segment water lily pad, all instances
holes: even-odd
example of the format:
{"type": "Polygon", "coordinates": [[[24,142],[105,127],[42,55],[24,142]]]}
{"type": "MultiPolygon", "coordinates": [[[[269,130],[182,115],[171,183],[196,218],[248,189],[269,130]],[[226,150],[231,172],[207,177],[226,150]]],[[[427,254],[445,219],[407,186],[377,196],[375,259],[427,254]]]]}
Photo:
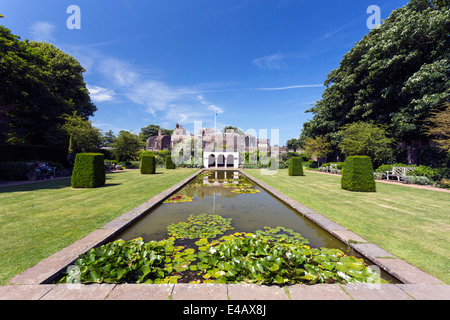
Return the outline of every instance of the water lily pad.
{"type": "Polygon", "coordinates": [[[168,228],[170,237],[164,240],[145,243],[139,238],[128,241],[116,241],[91,249],[75,261],[77,273],[69,272],[60,282],[70,283],[75,276],[85,283],[173,283],[195,281],[192,283],[241,283],[274,284],[279,285],[301,283],[307,284],[324,283],[371,283],[380,281],[379,275],[365,264],[363,260],[348,256],[338,249],[320,248],[311,248],[306,245],[307,240],[293,230],[282,227],[266,227],[253,233],[238,232],[229,235],[217,236],[232,228],[230,220],[217,215],[210,215],[204,214],[189,216],[187,222],[174,223],[168,228]],[[186,238],[199,239],[195,241],[186,241],[186,238]]]}
{"type": "Polygon", "coordinates": [[[187,222],[181,222],[169,225],[167,228],[170,235],[176,238],[186,238],[190,239],[203,238],[214,238],[218,235],[222,234],[226,231],[232,229],[231,224],[231,219],[224,218],[219,215],[211,215],[203,213],[198,215],[190,215],[187,222]]]}

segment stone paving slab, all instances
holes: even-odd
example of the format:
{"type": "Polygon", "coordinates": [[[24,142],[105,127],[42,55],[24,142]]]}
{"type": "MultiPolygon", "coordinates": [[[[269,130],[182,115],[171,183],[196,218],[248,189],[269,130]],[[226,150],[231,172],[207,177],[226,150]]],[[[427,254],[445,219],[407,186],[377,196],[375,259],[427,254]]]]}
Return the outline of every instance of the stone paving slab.
{"type": "Polygon", "coordinates": [[[130,210],[126,213],[122,215],[115,219],[120,220],[133,220],[140,216],[142,213],[143,212],[138,212],[130,210]]]}
{"type": "Polygon", "coordinates": [[[102,226],[101,229],[108,229],[116,231],[118,231],[122,229],[127,227],[128,225],[132,223],[132,220],[119,219],[115,219],[102,226]]]}
{"type": "Polygon", "coordinates": [[[349,245],[351,247],[360,253],[364,256],[370,259],[381,257],[397,258],[395,256],[377,246],[377,245],[369,243],[353,243],[349,245]]]}
{"type": "Polygon", "coordinates": [[[450,300],[450,285],[441,285],[419,284],[396,284],[396,286],[417,300],[450,300]]]}
{"type": "Polygon", "coordinates": [[[10,285],[6,286],[0,286],[0,300],[38,300],[42,298],[46,294],[56,286],[54,285],[10,285]]]}
{"type": "Polygon", "coordinates": [[[413,298],[405,292],[395,285],[385,284],[366,284],[368,285],[360,284],[348,284],[344,286],[345,291],[355,300],[413,300],[413,298]]]}
{"type": "Polygon", "coordinates": [[[114,233],[110,230],[104,229],[97,229],[81,239],[75,242],[67,247],[52,255],[51,257],[56,258],[64,258],[70,256],[75,257],[86,252],[97,245],[100,241],[104,241],[104,240],[109,237],[114,233]]]}
{"type": "Polygon", "coordinates": [[[378,265],[401,281],[402,283],[409,284],[442,284],[443,282],[439,279],[400,259],[387,259],[377,258],[372,261],[378,265]]]}
{"type": "Polygon", "coordinates": [[[315,214],[310,214],[306,215],[307,218],[326,230],[330,230],[347,231],[347,229],[337,223],[336,223],[325,217],[317,213],[313,213],[315,214]]]}
{"type": "Polygon", "coordinates": [[[272,286],[262,286],[254,284],[228,284],[228,295],[230,300],[289,300],[289,297],[285,291],[284,287],[272,286]]]}
{"type": "Polygon", "coordinates": [[[108,296],[106,300],[168,300],[174,288],[174,284],[126,284],[122,285],[117,285],[111,292],[108,296]]]}
{"type": "Polygon", "coordinates": [[[227,284],[194,284],[182,283],[178,283],[174,285],[172,293],[172,300],[228,300],[228,295],[227,284]]]}
{"type": "Polygon", "coordinates": [[[107,298],[107,297],[116,285],[114,284],[91,284],[87,285],[71,284],[61,284],[56,286],[44,296],[41,300],[103,300],[107,298]]]}
{"type": "Polygon", "coordinates": [[[43,260],[34,266],[26,270],[25,271],[9,280],[10,284],[20,285],[24,285],[26,284],[31,285],[35,285],[40,284],[44,282],[48,279],[53,277],[57,273],[68,265],[73,262],[72,257],[68,257],[63,259],[55,258],[51,257],[43,260]]]}
{"type": "Polygon", "coordinates": [[[284,288],[276,286],[261,286],[254,284],[123,284],[119,285],[109,284],[71,285],[63,284],[56,285],[16,285],[0,286],[0,300],[132,300],[256,300],[386,300],[450,300],[450,285],[410,284],[374,284],[370,285],[360,284],[352,284],[342,285],[336,284],[296,285],[288,286],[284,288]]]}
{"type": "Polygon", "coordinates": [[[333,230],[332,232],[334,236],[336,236],[338,238],[343,242],[348,244],[357,242],[358,243],[367,243],[368,241],[356,234],[348,230],[333,230]]]}
{"type": "Polygon", "coordinates": [[[290,298],[293,300],[349,300],[352,298],[337,284],[325,284],[307,285],[297,284],[297,285],[288,286],[290,298]]]}

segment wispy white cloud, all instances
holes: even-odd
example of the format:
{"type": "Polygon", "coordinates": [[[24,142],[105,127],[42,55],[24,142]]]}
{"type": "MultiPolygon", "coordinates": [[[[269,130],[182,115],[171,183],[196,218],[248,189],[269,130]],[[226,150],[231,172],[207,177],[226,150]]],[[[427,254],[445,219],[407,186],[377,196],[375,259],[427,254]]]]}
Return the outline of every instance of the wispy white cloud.
{"type": "Polygon", "coordinates": [[[180,93],[178,89],[170,88],[168,85],[161,81],[153,80],[142,80],[142,82],[137,82],[132,86],[125,89],[127,98],[136,103],[140,105],[144,105],[146,107],[146,111],[153,114],[158,111],[163,111],[180,99],[180,93]]]}
{"type": "Polygon", "coordinates": [[[131,102],[137,106],[142,106],[144,111],[155,117],[172,122],[177,121],[180,123],[192,123],[197,120],[204,120],[211,116],[209,110],[216,111],[220,113],[224,112],[221,108],[207,101],[205,97],[200,94],[205,93],[202,86],[183,87],[179,86],[173,86],[164,81],[160,80],[150,72],[143,71],[141,67],[138,67],[126,61],[102,54],[97,50],[90,49],[87,55],[85,51],[85,60],[90,62],[90,72],[101,76],[101,86],[90,86],[91,97],[94,102],[102,102],[125,99],[131,102]]]}
{"type": "Polygon", "coordinates": [[[204,122],[208,119],[213,117],[203,110],[199,108],[195,108],[192,104],[172,104],[162,113],[161,118],[172,124],[176,122],[183,124],[186,128],[186,124],[192,124],[196,121],[200,121],[204,122]]]}
{"type": "Polygon", "coordinates": [[[198,101],[200,101],[200,103],[206,106],[209,110],[214,111],[219,114],[223,113],[224,111],[219,107],[210,103],[211,102],[206,101],[204,97],[202,95],[198,95],[200,96],[197,96],[198,101]]]}
{"type": "Polygon", "coordinates": [[[321,84],[308,84],[306,85],[296,85],[280,87],[264,88],[258,88],[255,90],[264,91],[272,91],[285,90],[303,88],[309,88],[318,87],[322,87],[325,85],[321,84]]]}
{"type": "Polygon", "coordinates": [[[114,98],[115,92],[112,90],[105,88],[104,88],[97,86],[93,86],[87,85],[87,89],[89,90],[91,99],[94,102],[98,103],[112,101],[114,98]]]}
{"type": "Polygon", "coordinates": [[[134,67],[130,64],[122,60],[116,58],[108,57],[103,57],[99,62],[97,69],[103,75],[117,86],[130,86],[136,83],[138,79],[138,73],[134,71],[134,67]]]}
{"type": "Polygon", "coordinates": [[[53,24],[43,21],[38,21],[34,23],[33,23],[30,28],[31,40],[34,40],[40,42],[42,41],[51,43],[55,41],[54,37],[53,35],[55,30],[55,26],[53,24]]]}
{"type": "Polygon", "coordinates": [[[267,70],[278,70],[280,69],[282,65],[282,61],[285,57],[285,55],[280,53],[270,55],[260,58],[254,59],[252,63],[257,67],[260,69],[267,70]]]}

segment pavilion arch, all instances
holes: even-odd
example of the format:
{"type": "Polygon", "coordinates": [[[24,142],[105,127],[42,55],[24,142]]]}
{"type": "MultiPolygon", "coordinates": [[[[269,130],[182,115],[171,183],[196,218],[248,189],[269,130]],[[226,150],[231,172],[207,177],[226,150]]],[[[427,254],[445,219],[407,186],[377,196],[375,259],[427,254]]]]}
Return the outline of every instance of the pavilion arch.
{"type": "Polygon", "coordinates": [[[216,166],[220,168],[225,167],[225,155],[221,154],[220,153],[217,157],[217,162],[216,166]]]}
{"type": "Polygon", "coordinates": [[[231,154],[229,154],[226,158],[226,167],[234,167],[234,156],[231,154]]]}
{"type": "Polygon", "coordinates": [[[214,154],[210,154],[208,157],[207,167],[209,168],[211,167],[215,168],[216,166],[216,159],[214,154]]]}
{"type": "Polygon", "coordinates": [[[232,152],[220,151],[218,152],[204,152],[203,157],[203,163],[205,168],[239,168],[239,152],[232,152]]]}

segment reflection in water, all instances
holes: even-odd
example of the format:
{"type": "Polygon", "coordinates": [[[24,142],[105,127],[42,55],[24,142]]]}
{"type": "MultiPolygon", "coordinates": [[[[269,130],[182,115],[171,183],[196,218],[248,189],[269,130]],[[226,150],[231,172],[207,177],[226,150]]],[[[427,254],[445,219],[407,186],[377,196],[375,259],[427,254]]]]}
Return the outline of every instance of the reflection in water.
{"type": "Polygon", "coordinates": [[[184,195],[195,198],[192,202],[173,204],[162,204],[158,206],[125,231],[118,235],[116,239],[130,240],[137,237],[142,237],[144,241],[159,240],[167,237],[167,225],[187,220],[189,215],[202,213],[217,214],[225,218],[232,218],[232,226],[235,228],[227,233],[242,232],[253,232],[257,230],[262,230],[265,226],[274,227],[281,226],[292,229],[310,241],[309,246],[318,248],[323,247],[338,248],[348,253],[348,247],[330,234],[300,215],[294,210],[236,171],[210,171],[199,175],[176,194],[184,195]],[[261,193],[251,194],[244,194],[232,193],[232,186],[245,185],[261,191],[261,193]]]}

